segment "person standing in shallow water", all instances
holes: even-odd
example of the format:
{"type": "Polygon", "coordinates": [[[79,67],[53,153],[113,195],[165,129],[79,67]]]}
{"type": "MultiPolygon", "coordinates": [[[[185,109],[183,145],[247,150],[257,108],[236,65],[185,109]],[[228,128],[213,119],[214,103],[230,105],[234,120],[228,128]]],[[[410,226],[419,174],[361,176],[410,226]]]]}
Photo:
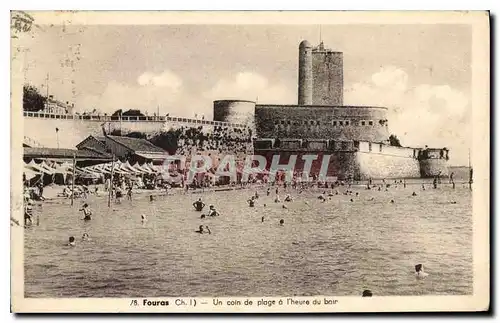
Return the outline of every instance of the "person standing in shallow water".
{"type": "Polygon", "coordinates": [[[86,221],[90,221],[92,213],[87,203],[85,203],[79,211],[83,211],[84,216],[83,220],[86,221]]]}
{"type": "Polygon", "coordinates": [[[201,212],[205,206],[206,205],[202,202],[202,198],[199,198],[197,202],[196,200],[193,204],[193,206],[196,210],[197,211],[201,212]]]}
{"type": "Polygon", "coordinates": [[[247,201],[247,202],[249,206],[250,207],[254,207],[255,205],[255,196],[253,196],[248,200],[247,201]]]}

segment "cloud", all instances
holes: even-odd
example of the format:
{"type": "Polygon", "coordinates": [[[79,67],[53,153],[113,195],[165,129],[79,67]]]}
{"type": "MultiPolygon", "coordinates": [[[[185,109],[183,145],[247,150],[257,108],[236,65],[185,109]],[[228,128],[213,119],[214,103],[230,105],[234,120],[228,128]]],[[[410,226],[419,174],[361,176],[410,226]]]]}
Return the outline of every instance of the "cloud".
{"type": "Polygon", "coordinates": [[[285,86],[281,84],[273,84],[265,77],[259,74],[250,72],[240,72],[232,78],[219,80],[211,89],[203,94],[203,97],[211,100],[226,99],[238,99],[249,100],[268,103],[269,104],[288,104],[294,102],[294,94],[285,86]]]}
{"type": "Polygon", "coordinates": [[[293,103],[294,94],[281,84],[273,84],[265,77],[256,73],[246,72],[238,73],[234,77],[220,80],[207,90],[198,90],[186,89],[181,78],[170,71],[165,71],[159,74],[145,72],[136,77],[137,84],[127,84],[115,82],[109,82],[101,94],[86,96],[79,99],[76,105],[79,112],[90,111],[95,109],[103,113],[111,114],[118,109],[126,110],[131,109],[138,109],[151,115],[157,111],[157,107],[160,106],[160,113],[183,117],[192,117],[196,114],[203,115],[208,119],[212,118],[213,112],[213,101],[220,99],[237,99],[256,100],[267,103],[293,103]]]}
{"type": "Polygon", "coordinates": [[[79,99],[76,105],[79,112],[91,111],[95,109],[101,113],[106,113],[110,114],[119,109],[125,110],[132,109],[137,109],[150,114],[156,113],[158,106],[162,107],[162,111],[167,111],[167,107],[170,112],[182,112],[182,107],[178,106],[178,103],[183,101],[184,92],[182,79],[175,74],[169,71],[165,71],[159,74],[155,74],[150,72],[145,72],[138,76],[136,84],[126,84],[113,81],[109,82],[103,92],[98,95],[85,96],[79,99]]]}
{"type": "Polygon", "coordinates": [[[471,111],[470,100],[464,93],[447,85],[435,85],[425,84],[411,85],[407,72],[394,66],[382,67],[367,80],[352,85],[345,91],[344,100],[346,105],[367,105],[384,106],[388,108],[389,126],[390,132],[396,134],[405,146],[422,146],[427,145],[437,147],[447,147],[451,149],[450,155],[452,164],[467,164],[468,148],[470,147],[472,131],[471,122],[471,111]]]}
{"type": "Polygon", "coordinates": [[[161,88],[167,88],[174,92],[178,92],[181,88],[182,84],[182,80],[178,76],[173,73],[169,71],[164,71],[163,73],[156,75],[152,73],[146,72],[140,75],[137,80],[138,84],[142,86],[151,86],[161,88]]]}

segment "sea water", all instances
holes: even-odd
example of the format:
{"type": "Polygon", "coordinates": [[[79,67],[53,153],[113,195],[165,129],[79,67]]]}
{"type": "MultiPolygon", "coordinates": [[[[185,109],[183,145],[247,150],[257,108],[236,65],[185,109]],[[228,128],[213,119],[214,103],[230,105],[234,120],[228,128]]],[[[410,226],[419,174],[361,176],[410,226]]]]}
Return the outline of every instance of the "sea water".
{"type": "MultiPolygon", "coordinates": [[[[248,207],[247,201],[255,190],[247,190],[164,196],[151,203],[148,195],[134,195],[132,201],[125,200],[108,208],[106,197],[91,197],[87,200],[93,212],[93,221],[83,222],[79,199],[72,208],[67,200],[49,201],[34,211],[40,215],[40,225],[25,228],[25,297],[92,297],[261,296],[360,295],[364,289],[371,289],[374,295],[463,295],[472,293],[472,246],[471,191],[462,184],[453,189],[447,184],[434,189],[429,186],[424,191],[416,184],[379,191],[362,187],[352,188],[353,195],[342,195],[346,188],[337,188],[340,194],[323,203],[316,198],[324,189],[307,191],[300,194],[296,190],[288,189],[296,200],[286,204],[289,209],[283,209],[281,203],[274,203],[274,192],[267,198],[264,187],[258,190],[260,196],[255,208],[248,207]],[[201,213],[194,210],[191,204],[200,197],[208,204],[214,204],[221,216],[200,219],[201,213]],[[429,276],[424,280],[415,280],[414,266],[421,262],[429,276]],[[195,233],[200,225],[208,225],[211,235],[195,233]],[[68,236],[75,236],[78,244],[74,247],[67,246],[68,236]],[[90,235],[91,241],[80,241],[84,231],[90,235]],[[147,222],[141,223],[141,213],[147,214],[147,222]],[[284,219],[284,226],[279,225],[280,219],[284,219]],[[414,190],[419,195],[410,196],[414,190]]],[[[279,195],[284,198],[283,187],[279,195]]]]}

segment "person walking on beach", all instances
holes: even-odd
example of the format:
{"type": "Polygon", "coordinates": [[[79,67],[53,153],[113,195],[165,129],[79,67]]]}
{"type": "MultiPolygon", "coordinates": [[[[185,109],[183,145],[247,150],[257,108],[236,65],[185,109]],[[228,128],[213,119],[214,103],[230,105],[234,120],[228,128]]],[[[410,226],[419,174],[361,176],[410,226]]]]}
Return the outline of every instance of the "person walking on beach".
{"type": "Polygon", "coordinates": [[[128,188],[127,193],[127,199],[131,201],[132,199],[132,186],[131,184],[128,188]]]}
{"type": "Polygon", "coordinates": [[[31,200],[30,198],[27,202],[27,204],[24,211],[24,222],[26,226],[29,221],[30,225],[34,224],[33,223],[32,219],[33,215],[33,204],[31,200]]]}
{"type": "Polygon", "coordinates": [[[115,193],[115,201],[118,205],[119,204],[121,203],[122,193],[121,189],[120,188],[116,188],[115,193]]]}

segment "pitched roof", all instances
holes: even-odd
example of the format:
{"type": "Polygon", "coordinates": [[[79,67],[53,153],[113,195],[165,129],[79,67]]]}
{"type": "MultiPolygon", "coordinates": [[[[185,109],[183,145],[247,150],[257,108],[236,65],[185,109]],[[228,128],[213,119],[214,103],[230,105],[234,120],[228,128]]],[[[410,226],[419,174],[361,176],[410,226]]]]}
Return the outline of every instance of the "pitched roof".
{"type": "Polygon", "coordinates": [[[108,136],[106,137],[122,145],[135,152],[149,152],[166,153],[166,151],[159,147],[154,145],[148,141],[144,139],[135,138],[119,136],[108,136]]]}
{"type": "Polygon", "coordinates": [[[106,153],[100,153],[95,151],[87,150],[79,150],[59,148],[50,148],[28,147],[24,147],[24,158],[36,158],[59,159],[72,159],[75,154],[76,159],[83,160],[111,160],[112,156],[106,153]]]}
{"type": "Polygon", "coordinates": [[[105,148],[105,138],[100,136],[94,136],[90,135],[87,137],[82,141],[75,146],[79,149],[80,149],[86,145],[84,144],[86,144],[92,141],[96,142],[101,145],[105,148]]]}

